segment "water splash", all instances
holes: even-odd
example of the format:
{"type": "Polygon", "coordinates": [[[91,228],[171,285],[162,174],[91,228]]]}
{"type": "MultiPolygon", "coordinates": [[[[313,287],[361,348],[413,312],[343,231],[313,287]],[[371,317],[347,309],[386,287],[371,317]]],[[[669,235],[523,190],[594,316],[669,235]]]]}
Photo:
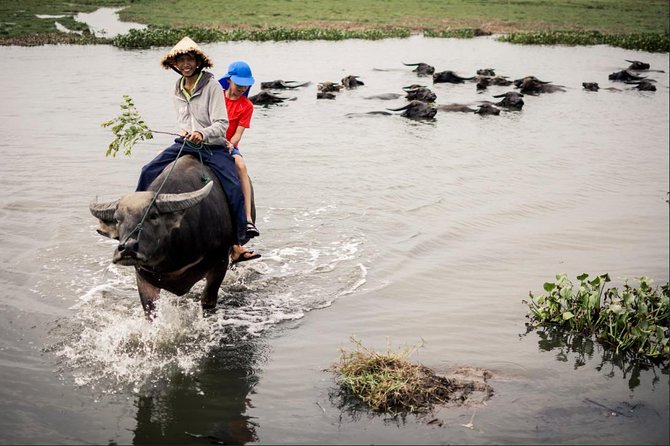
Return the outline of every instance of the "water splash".
{"type": "Polygon", "coordinates": [[[263,256],[263,260],[236,267],[229,271],[219,294],[219,303],[214,313],[204,315],[198,298],[205,283],[200,282],[186,295],[179,297],[163,291],[156,307],[156,316],[153,322],[147,321],[139,302],[132,269],[110,265],[103,272],[103,281],[90,286],[72,307],[74,317],[62,319],[52,333],[58,341],[49,350],[56,353],[62,375],[71,375],[75,385],[96,388],[104,393],[144,392],[180,376],[195,376],[207,358],[221,349],[254,339],[284,322],[300,320],[311,310],[328,307],[339,297],[353,292],[365,283],[367,271],[357,260],[361,239],[344,238],[322,246],[293,246],[269,251],[263,256]]]}

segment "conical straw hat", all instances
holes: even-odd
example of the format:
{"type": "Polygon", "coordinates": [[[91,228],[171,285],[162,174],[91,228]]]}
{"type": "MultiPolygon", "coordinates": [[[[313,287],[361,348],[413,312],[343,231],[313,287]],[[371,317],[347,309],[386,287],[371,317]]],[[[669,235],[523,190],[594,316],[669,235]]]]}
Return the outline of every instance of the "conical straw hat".
{"type": "Polygon", "coordinates": [[[161,58],[161,65],[166,69],[172,69],[177,56],[191,52],[194,53],[200,57],[202,61],[202,66],[199,68],[209,68],[213,66],[211,60],[190,37],[187,36],[182,39],[166,54],[161,58]]]}

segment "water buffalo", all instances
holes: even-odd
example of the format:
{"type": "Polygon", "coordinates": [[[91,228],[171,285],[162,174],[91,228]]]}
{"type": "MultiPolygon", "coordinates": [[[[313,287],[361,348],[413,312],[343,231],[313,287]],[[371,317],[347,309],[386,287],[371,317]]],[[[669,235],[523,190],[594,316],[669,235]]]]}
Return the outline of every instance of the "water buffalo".
{"type": "Polygon", "coordinates": [[[513,80],[513,85],[514,83],[515,87],[520,88],[523,83],[525,82],[534,81],[535,83],[542,84],[550,84],[550,82],[548,81],[543,81],[538,79],[537,77],[530,75],[531,76],[526,76],[522,78],[513,80]]]}
{"type": "Polygon", "coordinates": [[[403,63],[403,65],[408,66],[414,66],[417,67],[411,71],[418,73],[416,74],[419,76],[427,76],[431,75],[435,72],[435,68],[432,66],[428,64],[421,62],[417,63],[403,63]]]}
{"type": "Polygon", "coordinates": [[[490,85],[499,86],[508,86],[512,84],[513,82],[506,78],[506,76],[495,76],[490,79],[490,85]]]}
{"type": "Polygon", "coordinates": [[[325,81],[320,83],[317,85],[317,90],[323,92],[336,92],[340,91],[343,87],[343,85],[334,83],[334,82],[329,81],[325,81]]]}
{"type": "Polygon", "coordinates": [[[650,68],[650,64],[643,62],[635,60],[625,60],[630,63],[632,64],[627,69],[641,71],[647,70],[650,68]]]}
{"type": "Polygon", "coordinates": [[[368,112],[357,112],[349,113],[345,114],[345,117],[351,118],[352,117],[358,117],[379,116],[389,116],[393,114],[387,111],[370,111],[368,112]]]}
{"type": "Polygon", "coordinates": [[[503,107],[507,109],[516,110],[522,110],[524,103],[523,99],[524,94],[514,91],[505,92],[507,93],[492,96],[495,98],[502,98],[499,102],[492,104],[494,105],[503,107]]]}
{"type": "Polygon", "coordinates": [[[364,83],[358,79],[360,77],[353,75],[349,75],[340,80],[343,86],[349,89],[358,87],[359,86],[364,85],[364,83]]]}
{"type": "Polygon", "coordinates": [[[420,87],[416,88],[410,89],[405,89],[406,93],[406,99],[410,100],[419,100],[425,102],[434,102],[437,98],[436,94],[426,87],[420,87]]]}
{"type": "Polygon", "coordinates": [[[336,98],[336,94],[334,92],[328,91],[317,91],[316,98],[319,99],[334,99],[336,98]]]}
{"type": "Polygon", "coordinates": [[[432,119],[437,114],[437,110],[434,106],[424,102],[416,100],[414,100],[402,107],[394,109],[387,109],[393,111],[402,111],[401,116],[411,119],[432,119]]]}
{"type": "Polygon", "coordinates": [[[484,103],[480,105],[479,106],[475,111],[476,114],[485,115],[499,115],[501,110],[494,105],[488,103],[484,103]]]}
{"type": "Polygon", "coordinates": [[[478,91],[482,91],[487,89],[490,84],[492,78],[490,76],[482,75],[477,75],[475,78],[476,86],[476,90],[478,91]]]}
{"type": "Polygon", "coordinates": [[[463,104],[454,103],[450,104],[439,104],[435,106],[439,111],[454,112],[458,112],[471,113],[476,111],[476,110],[467,105],[463,104]]]}
{"type": "Polygon", "coordinates": [[[628,70],[641,71],[652,71],[656,72],[665,73],[665,71],[663,70],[651,70],[650,68],[650,64],[648,63],[643,62],[635,60],[626,60],[626,61],[631,63],[631,64],[628,68],[628,70]]]}
{"type": "Polygon", "coordinates": [[[261,82],[261,89],[292,89],[300,87],[309,85],[311,83],[309,82],[300,83],[297,81],[272,80],[274,81],[261,82]]]}
{"type": "Polygon", "coordinates": [[[642,79],[644,80],[634,81],[629,81],[624,83],[628,84],[635,85],[635,89],[642,91],[656,91],[657,89],[652,80],[646,79],[642,79]]]}
{"type": "Polygon", "coordinates": [[[624,81],[641,80],[646,77],[635,74],[628,70],[622,70],[617,72],[612,73],[608,76],[609,80],[626,82],[624,81]]]}
{"type": "Polygon", "coordinates": [[[613,87],[600,87],[598,83],[594,82],[583,82],[582,85],[584,89],[584,90],[591,91],[598,91],[602,89],[604,90],[613,91],[622,91],[621,89],[613,87]]]}
{"type": "Polygon", "coordinates": [[[488,86],[508,86],[512,84],[512,82],[504,76],[495,76],[477,75],[475,78],[476,88],[479,92],[488,88],[488,86]]]}
{"type": "Polygon", "coordinates": [[[487,76],[488,77],[492,77],[496,76],[494,69],[490,68],[485,68],[481,69],[478,69],[476,72],[477,75],[487,76]]]}
{"type": "Polygon", "coordinates": [[[253,104],[258,105],[268,105],[275,104],[283,102],[287,100],[295,100],[295,98],[289,98],[275,95],[267,91],[262,90],[255,95],[250,96],[249,99],[253,104]]]}
{"type": "Polygon", "coordinates": [[[562,92],[566,91],[564,87],[560,85],[554,85],[549,82],[541,81],[531,76],[521,79],[521,82],[517,84],[515,80],[515,86],[516,84],[522,94],[536,95],[542,93],[551,93],[560,91],[562,92]]]}
{"type": "Polygon", "coordinates": [[[101,222],[98,233],[120,241],[111,260],[116,264],[134,267],[140,299],[147,318],[152,319],[161,288],[180,296],[186,293],[199,281],[205,277],[206,283],[201,296],[202,309],[214,309],[218,299],[218,291],[227,271],[230,250],[235,240],[230,212],[225,194],[218,180],[210,181],[204,185],[203,174],[210,178],[216,178],[213,172],[191,155],[185,155],[166,167],[145,192],[132,192],[115,201],[107,203],[94,202],[89,205],[90,212],[101,222]]]}
{"type": "Polygon", "coordinates": [[[456,74],[450,70],[439,72],[433,74],[433,83],[462,83],[466,81],[470,81],[475,79],[475,77],[462,77],[456,74]]]}

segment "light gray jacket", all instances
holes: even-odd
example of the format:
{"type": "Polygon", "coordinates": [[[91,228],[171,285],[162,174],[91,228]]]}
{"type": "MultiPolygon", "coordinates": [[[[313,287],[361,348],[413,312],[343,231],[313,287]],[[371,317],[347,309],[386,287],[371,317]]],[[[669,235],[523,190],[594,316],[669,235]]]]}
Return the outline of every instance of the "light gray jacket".
{"type": "Polygon", "coordinates": [[[223,89],[212,73],[203,72],[189,101],[180,89],[181,78],[177,80],[174,93],[174,103],[177,114],[177,123],[180,128],[190,133],[197,130],[203,134],[205,144],[225,145],[225,136],[228,125],[227,114],[223,93],[223,89]]]}

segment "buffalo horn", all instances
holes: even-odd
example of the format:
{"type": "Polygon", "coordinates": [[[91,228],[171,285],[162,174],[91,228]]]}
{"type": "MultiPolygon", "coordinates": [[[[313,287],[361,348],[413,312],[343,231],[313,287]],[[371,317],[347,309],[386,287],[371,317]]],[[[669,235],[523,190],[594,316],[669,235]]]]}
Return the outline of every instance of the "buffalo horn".
{"type": "Polygon", "coordinates": [[[408,104],[404,106],[399,108],[393,109],[387,108],[387,110],[394,111],[398,111],[405,110],[412,104],[408,104]]]}
{"type": "Polygon", "coordinates": [[[112,221],[119,199],[111,202],[94,202],[89,204],[89,209],[92,215],[97,218],[103,221],[112,221]]]}
{"type": "Polygon", "coordinates": [[[156,200],[156,206],[161,213],[167,213],[180,211],[191,207],[197,204],[205,198],[210,192],[213,186],[213,181],[210,181],[200,189],[195,191],[176,194],[159,194],[156,200]]]}

